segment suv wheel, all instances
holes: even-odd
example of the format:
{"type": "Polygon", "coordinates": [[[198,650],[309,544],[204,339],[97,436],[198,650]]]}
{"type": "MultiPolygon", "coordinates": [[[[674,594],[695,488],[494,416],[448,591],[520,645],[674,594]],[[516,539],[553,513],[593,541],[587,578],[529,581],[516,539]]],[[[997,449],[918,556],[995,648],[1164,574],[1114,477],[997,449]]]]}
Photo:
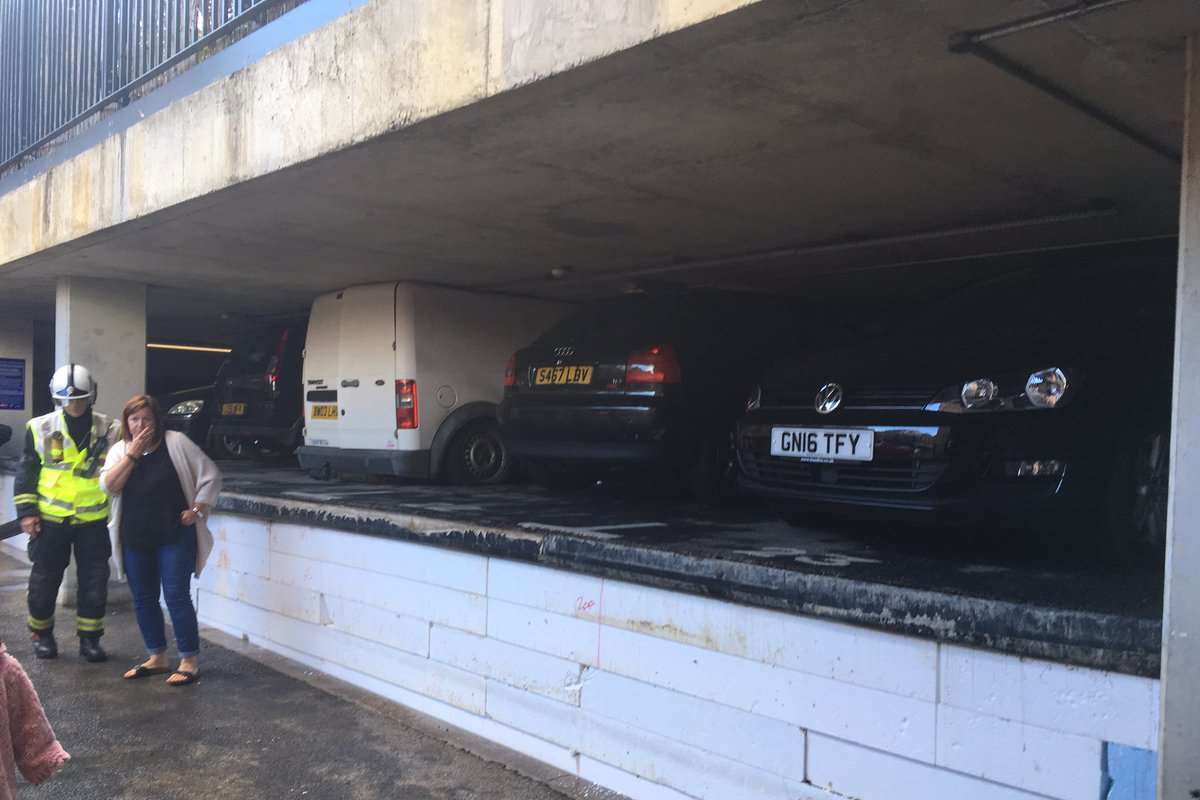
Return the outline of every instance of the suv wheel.
{"type": "Polygon", "coordinates": [[[244,441],[236,437],[225,435],[219,435],[214,437],[213,444],[214,455],[219,458],[234,459],[241,459],[247,457],[249,449],[244,441]]]}
{"type": "Polygon", "coordinates": [[[460,485],[483,485],[503,482],[508,476],[512,462],[500,434],[498,426],[494,421],[481,420],[469,424],[453,438],[446,454],[446,474],[450,483],[460,485]]]}

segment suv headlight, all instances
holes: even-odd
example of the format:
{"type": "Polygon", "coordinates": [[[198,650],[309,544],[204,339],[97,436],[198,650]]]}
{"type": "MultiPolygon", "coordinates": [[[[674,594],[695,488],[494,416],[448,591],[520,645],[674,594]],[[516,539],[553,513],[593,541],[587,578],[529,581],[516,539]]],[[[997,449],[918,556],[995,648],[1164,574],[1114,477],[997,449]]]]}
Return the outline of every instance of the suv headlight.
{"type": "Polygon", "coordinates": [[[995,379],[983,377],[968,381],[963,384],[944,388],[925,408],[926,411],[953,413],[982,413],[1000,411],[1025,411],[1055,408],[1063,402],[1069,388],[1075,382],[1073,370],[1050,367],[1027,374],[1012,374],[1002,375],[995,379]]]}
{"type": "Polygon", "coordinates": [[[167,413],[168,416],[189,416],[197,413],[203,409],[205,401],[201,399],[189,400],[178,403],[171,406],[167,413]]]}

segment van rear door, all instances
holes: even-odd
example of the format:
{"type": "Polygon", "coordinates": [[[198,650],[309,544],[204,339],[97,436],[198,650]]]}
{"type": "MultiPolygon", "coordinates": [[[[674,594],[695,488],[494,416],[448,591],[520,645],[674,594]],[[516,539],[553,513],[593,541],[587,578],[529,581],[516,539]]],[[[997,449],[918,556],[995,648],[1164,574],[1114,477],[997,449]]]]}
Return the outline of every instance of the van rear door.
{"type": "Polygon", "coordinates": [[[340,337],[340,320],[341,304],[336,294],[327,294],[316,299],[311,310],[304,351],[303,382],[305,430],[305,445],[321,447],[340,447],[340,409],[338,392],[340,337]]]}
{"type": "Polygon", "coordinates": [[[396,450],[395,297],[397,285],[390,283],[351,287],[339,293],[340,319],[339,372],[337,386],[339,401],[339,446],[345,449],[396,450]]]}

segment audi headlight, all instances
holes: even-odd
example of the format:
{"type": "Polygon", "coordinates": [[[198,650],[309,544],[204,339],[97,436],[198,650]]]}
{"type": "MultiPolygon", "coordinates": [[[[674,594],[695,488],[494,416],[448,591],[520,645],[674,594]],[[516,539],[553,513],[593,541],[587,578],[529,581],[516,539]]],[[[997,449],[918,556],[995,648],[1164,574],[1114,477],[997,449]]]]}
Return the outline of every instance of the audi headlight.
{"type": "Polygon", "coordinates": [[[1038,408],[1053,408],[1060,402],[1068,387],[1068,379],[1064,371],[1056,367],[1052,367],[1032,373],[1027,380],[1025,388],[1025,394],[1030,404],[1038,408]]]}
{"type": "Polygon", "coordinates": [[[183,401],[173,405],[167,412],[169,416],[188,416],[196,414],[204,408],[205,401],[201,399],[183,401]]]}

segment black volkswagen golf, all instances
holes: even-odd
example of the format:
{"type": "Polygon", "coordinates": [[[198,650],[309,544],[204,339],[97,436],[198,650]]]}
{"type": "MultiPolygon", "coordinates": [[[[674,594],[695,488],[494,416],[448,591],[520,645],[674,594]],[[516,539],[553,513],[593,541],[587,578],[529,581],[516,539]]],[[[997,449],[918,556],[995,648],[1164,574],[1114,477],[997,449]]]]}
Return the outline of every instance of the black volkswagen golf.
{"type": "Polygon", "coordinates": [[[897,326],[888,337],[774,365],[753,393],[736,435],[738,461],[745,489],[770,498],[789,522],[805,524],[815,511],[850,516],[913,517],[991,527],[997,523],[1042,530],[1063,540],[1086,541],[1111,553],[1128,554],[1144,545],[1160,545],[1164,537],[1173,354],[1174,248],[1140,252],[1089,249],[1057,254],[1052,261],[1023,263],[1018,269],[905,312],[922,322],[897,326]]]}

